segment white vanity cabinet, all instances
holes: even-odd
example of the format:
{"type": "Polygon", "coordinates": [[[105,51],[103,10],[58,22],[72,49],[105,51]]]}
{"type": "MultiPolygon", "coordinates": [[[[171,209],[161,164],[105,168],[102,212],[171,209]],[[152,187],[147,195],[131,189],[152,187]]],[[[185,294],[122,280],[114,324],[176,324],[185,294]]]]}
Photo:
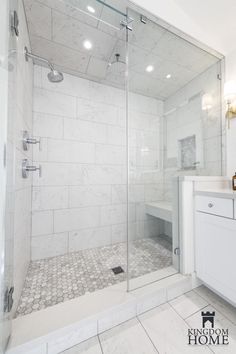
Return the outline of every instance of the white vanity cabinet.
{"type": "Polygon", "coordinates": [[[214,198],[210,196],[196,195],[195,200],[195,268],[198,278],[202,280],[208,286],[213,289],[231,302],[236,304],[236,221],[234,218],[234,202],[236,206],[234,199],[214,198]]]}

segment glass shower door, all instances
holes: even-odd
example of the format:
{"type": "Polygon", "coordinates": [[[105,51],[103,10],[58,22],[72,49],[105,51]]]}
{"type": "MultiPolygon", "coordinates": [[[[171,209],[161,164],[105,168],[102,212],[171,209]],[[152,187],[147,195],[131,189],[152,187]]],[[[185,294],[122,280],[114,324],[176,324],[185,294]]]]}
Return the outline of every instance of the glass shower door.
{"type": "Polygon", "coordinates": [[[11,331],[11,312],[13,301],[12,295],[14,290],[13,285],[13,231],[14,225],[13,221],[14,215],[14,155],[13,151],[14,137],[14,111],[16,103],[15,89],[16,75],[16,37],[17,27],[14,31],[12,26],[17,24],[16,12],[17,8],[17,1],[13,0],[9,1],[5,0],[0,2],[0,91],[1,101],[0,120],[1,124],[0,135],[0,173],[1,187],[0,210],[1,216],[0,223],[1,227],[0,238],[0,352],[2,353],[7,344],[11,331]],[[15,18],[15,22],[8,23],[15,18]]]}
{"type": "Polygon", "coordinates": [[[128,9],[128,16],[133,19],[132,30],[128,34],[128,151],[129,158],[128,170],[128,265],[129,286],[130,290],[175,274],[179,271],[180,264],[179,219],[179,177],[187,175],[222,175],[221,165],[222,161],[221,146],[222,133],[221,128],[220,61],[219,57],[207,52],[194,44],[171,31],[163,23],[159,26],[159,20],[151,20],[144,14],[128,9]]]}

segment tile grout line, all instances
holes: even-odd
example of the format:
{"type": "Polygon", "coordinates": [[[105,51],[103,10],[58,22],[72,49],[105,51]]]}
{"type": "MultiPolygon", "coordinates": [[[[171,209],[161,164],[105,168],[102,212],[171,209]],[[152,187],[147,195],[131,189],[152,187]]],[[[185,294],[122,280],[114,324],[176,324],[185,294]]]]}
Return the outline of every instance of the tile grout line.
{"type": "Polygon", "coordinates": [[[104,353],[101,341],[99,334],[97,334],[98,339],[101,350],[101,353],[104,354],[104,353]]]}
{"type": "MultiPolygon", "coordinates": [[[[169,304],[170,306],[174,311],[182,320],[187,326],[189,328],[191,328],[189,324],[187,323],[186,319],[183,318],[176,310],[171,304],[169,304]]],[[[214,353],[213,349],[212,351],[211,349],[208,345],[207,348],[214,353]]],[[[209,304],[205,306],[201,309],[203,309],[208,306],[209,306],[209,304]]],[[[192,316],[191,314],[189,317],[188,315],[188,318],[192,316]]],[[[195,315],[198,311],[194,313],[195,315]]]]}
{"type": "MultiPolygon", "coordinates": [[[[208,307],[209,305],[213,307],[230,322],[235,326],[236,326],[236,320],[235,322],[228,317],[221,309],[219,310],[214,304],[210,303],[209,302],[208,307]]],[[[208,300],[201,295],[196,292],[195,293],[197,294],[203,299],[208,302],[210,300],[208,300]]],[[[223,298],[221,299],[224,301],[226,301],[223,298]]],[[[214,295],[215,295],[219,296],[218,295],[214,293],[214,295]]],[[[193,290],[194,292],[194,289],[193,290]]]]}
{"type": "Polygon", "coordinates": [[[160,354],[160,353],[154,344],[146,329],[143,325],[140,319],[139,318],[138,314],[136,317],[138,321],[143,329],[148,338],[152,344],[157,353],[160,354]]]}

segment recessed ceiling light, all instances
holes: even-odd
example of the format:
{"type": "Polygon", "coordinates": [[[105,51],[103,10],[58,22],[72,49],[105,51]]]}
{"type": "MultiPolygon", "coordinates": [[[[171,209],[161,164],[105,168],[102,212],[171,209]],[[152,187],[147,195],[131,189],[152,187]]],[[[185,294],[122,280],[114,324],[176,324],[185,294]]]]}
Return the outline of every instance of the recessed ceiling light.
{"type": "Polygon", "coordinates": [[[85,49],[90,50],[92,47],[92,42],[88,40],[84,40],[83,45],[85,49]]]}
{"type": "Polygon", "coordinates": [[[172,78],[171,77],[171,74],[167,74],[166,77],[168,79],[172,78]]]}
{"type": "Polygon", "coordinates": [[[146,71],[150,73],[151,72],[154,70],[154,66],[153,65],[149,65],[146,67],[146,71]]]}
{"type": "Polygon", "coordinates": [[[94,14],[95,13],[95,9],[91,6],[89,5],[88,4],[87,9],[89,12],[94,14]]]}

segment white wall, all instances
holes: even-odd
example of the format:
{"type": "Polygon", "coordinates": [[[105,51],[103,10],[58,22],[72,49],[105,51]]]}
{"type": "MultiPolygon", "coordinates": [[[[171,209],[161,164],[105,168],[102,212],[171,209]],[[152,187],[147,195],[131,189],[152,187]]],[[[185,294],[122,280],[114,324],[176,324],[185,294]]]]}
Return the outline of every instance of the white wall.
{"type": "MultiPolygon", "coordinates": [[[[64,81],[58,84],[49,83],[47,77],[48,70],[35,65],[33,129],[34,135],[42,138],[42,150],[34,149],[34,164],[42,164],[42,178],[35,174],[33,183],[32,222],[32,259],[44,258],[88,248],[92,248],[124,241],[126,236],[126,134],[125,95],[124,91],[66,74],[64,81]]],[[[152,172],[150,176],[142,172],[144,168],[151,170],[158,167],[159,145],[157,140],[159,125],[159,118],[162,114],[162,102],[139,95],[131,95],[131,107],[130,118],[132,141],[131,163],[135,170],[135,175],[131,175],[135,181],[130,188],[130,199],[133,203],[130,207],[131,222],[135,229],[134,238],[153,235],[153,220],[146,220],[144,208],[144,200],[156,200],[160,194],[152,172]],[[138,221],[136,224],[136,212],[138,221]]]]}
{"type": "Polygon", "coordinates": [[[227,0],[223,1],[219,0],[207,0],[203,1],[195,0],[133,0],[132,2],[155,14],[158,17],[172,25],[201,42],[216,50],[224,55],[228,55],[231,51],[234,42],[236,26],[234,16],[236,8],[236,4],[234,0],[227,0]]]}
{"type": "Polygon", "coordinates": [[[16,307],[23,285],[27,271],[30,259],[31,221],[31,196],[32,176],[30,175],[28,179],[22,179],[22,159],[27,158],[29,159],[29,164],[32,164],[32,146],[28,152],[23,151],[22,144],[22,134],[23,130],[28,130],[30,135],[32,135],[32,96],[33,74],[33,67],[31,62],[26,63],[24,56],[24,46],[26,45],[30,48],[28,33],[22,1],[19,1],[19,7],[18,11],[19,21],[19,37],[17,41],[17,108],[15,114],[15,152],[15,205],[14,228],[14,285],[15,289],[14,296],[14,308],[16,307]]]}

